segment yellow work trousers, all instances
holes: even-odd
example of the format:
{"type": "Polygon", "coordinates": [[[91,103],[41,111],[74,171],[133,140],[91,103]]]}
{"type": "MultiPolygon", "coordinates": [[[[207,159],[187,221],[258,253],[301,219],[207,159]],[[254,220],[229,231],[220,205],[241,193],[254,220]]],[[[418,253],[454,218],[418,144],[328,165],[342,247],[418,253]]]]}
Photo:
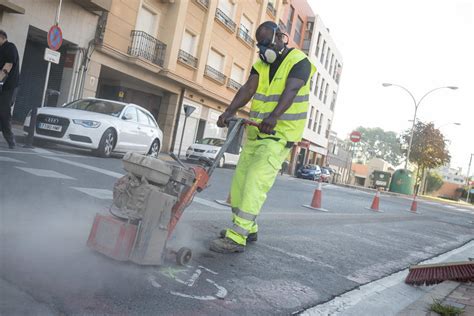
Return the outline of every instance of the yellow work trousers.
{"type": "Polygon", "coordinates": [[[258,139],[256,140],[248,140],[241,153],[239,161],[236,168],[231,187],[231,201],[233,221],[233,227],[226,232],[226,237],[242,245],[246,245],[246,239],[249,233],[256,233],[258,229],[256,219],[267,197],[267,193],[273,185],[278,172],[281,168],[283,162],[289,153],[290,149],[286,147],[286,141],[270,139],[258,139]]]}

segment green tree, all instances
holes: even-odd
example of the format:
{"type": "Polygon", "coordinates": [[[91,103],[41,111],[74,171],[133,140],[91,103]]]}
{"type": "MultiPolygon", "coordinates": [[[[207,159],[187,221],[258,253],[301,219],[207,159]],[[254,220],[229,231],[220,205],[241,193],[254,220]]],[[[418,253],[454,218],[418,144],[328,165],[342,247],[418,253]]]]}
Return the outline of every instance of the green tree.
{"type": "MultiPolygon", "coordinates": [[[[450,161],[450,156],[446,145],[446,141],[443,135],[439,130],[435,128],[433,123],[426,124],[418,121],[415,125],[409,160],[417,165],[416,183],[418,184],[421,176],[426,169],[433,169],[446,164],[450,161]]],[[[402,140],[408,145],[409,143],[411,130],[407,130],[402,136],[402,140]]]]}
{"type": "Polygon", "coordinates": [[[357,145],[356,150],[364,157],[368,160],[375,158],[380,158],[390,163],[395,166],[399,164],[403,157],[401,151],[400,141],[398,135],[392,131],[385,131],[380,127],[372,128],[359,127],[355,129],[361,133],[361,140],[357,145]]]}
{"type": "Polygon", "coordinates": [[[429,172],[426,179],[426,192],[429,193],[436,191],[439,189],[440,189],[444,182],[442,178],[438,173],[434,172],[429,172]]]}

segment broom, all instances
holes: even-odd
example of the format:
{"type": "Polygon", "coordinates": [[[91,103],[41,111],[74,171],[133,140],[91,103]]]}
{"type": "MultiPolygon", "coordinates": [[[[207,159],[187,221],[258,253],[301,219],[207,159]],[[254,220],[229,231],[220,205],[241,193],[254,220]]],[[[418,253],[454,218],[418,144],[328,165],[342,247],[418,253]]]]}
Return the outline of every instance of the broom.
{"type": "Polygon", "coordinates": [[[446,280],[449,280],[461,282],[474,282],[474,261],[465,261],[461,262],[457,262],[436,264],[416,265],[409,268],[409,273],[405,280],[405,284],[420,285],[424,284],[429,285],[440,283],[446,280]]]}

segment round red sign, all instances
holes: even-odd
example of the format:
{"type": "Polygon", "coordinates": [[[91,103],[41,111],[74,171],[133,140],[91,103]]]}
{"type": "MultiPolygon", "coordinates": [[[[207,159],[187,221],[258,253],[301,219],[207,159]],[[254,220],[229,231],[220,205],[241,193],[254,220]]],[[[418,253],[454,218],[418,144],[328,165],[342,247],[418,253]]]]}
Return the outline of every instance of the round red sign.
{"type": "Polygon", "coordinates": [[[350,140],[353,142],[359,142],[361,139],[361,133],[357,131],[353,131],[350,135],[350,140]]]}
{"type": "Polygon", "coordinates": [[[47,36],[48,47],[53,50],[57,50],[61,47],[63,39],[62,35],[62,31],[60,27],[56,25],[55,25],[50,28],[50,29],[47,36]]]}

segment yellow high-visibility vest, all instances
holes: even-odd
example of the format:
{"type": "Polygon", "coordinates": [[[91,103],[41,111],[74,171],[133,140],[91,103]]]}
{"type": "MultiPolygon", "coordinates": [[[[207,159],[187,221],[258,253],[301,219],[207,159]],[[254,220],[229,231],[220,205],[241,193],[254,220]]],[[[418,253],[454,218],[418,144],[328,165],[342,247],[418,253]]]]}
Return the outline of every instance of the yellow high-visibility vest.
{"type": "MultiPolygon", "coordinates": [[[[259,82],[258,87],[251,104],[250,117],[253,121],[260,122],[265,118],[269,116],[276,107],[279,99],[285,88],[287,78],[293,66],[302,60],[308,57],[301,51],[297,49],[293,49],[286,56],[276,72],[271,83],[269,75],[270,71],[270,65],[260,60],[256,62],[253,66],[259,75],[259,82]]],[[[247,133],[249,139],[256,139],[258,135],[260,138],[275,137],[291,142],[297,142],[301,140],[304,132],[309,104],[310,84],[310,80],[316,71],[314,64],[309,60],[311,64],[311,71],[310,76],[305,84],[298,92],[294,99],[292,104],[285,113],[280,116],[275,127],[276,135],[272,136],[260,133],[256,127],[248,126],[247,133]]]]}

